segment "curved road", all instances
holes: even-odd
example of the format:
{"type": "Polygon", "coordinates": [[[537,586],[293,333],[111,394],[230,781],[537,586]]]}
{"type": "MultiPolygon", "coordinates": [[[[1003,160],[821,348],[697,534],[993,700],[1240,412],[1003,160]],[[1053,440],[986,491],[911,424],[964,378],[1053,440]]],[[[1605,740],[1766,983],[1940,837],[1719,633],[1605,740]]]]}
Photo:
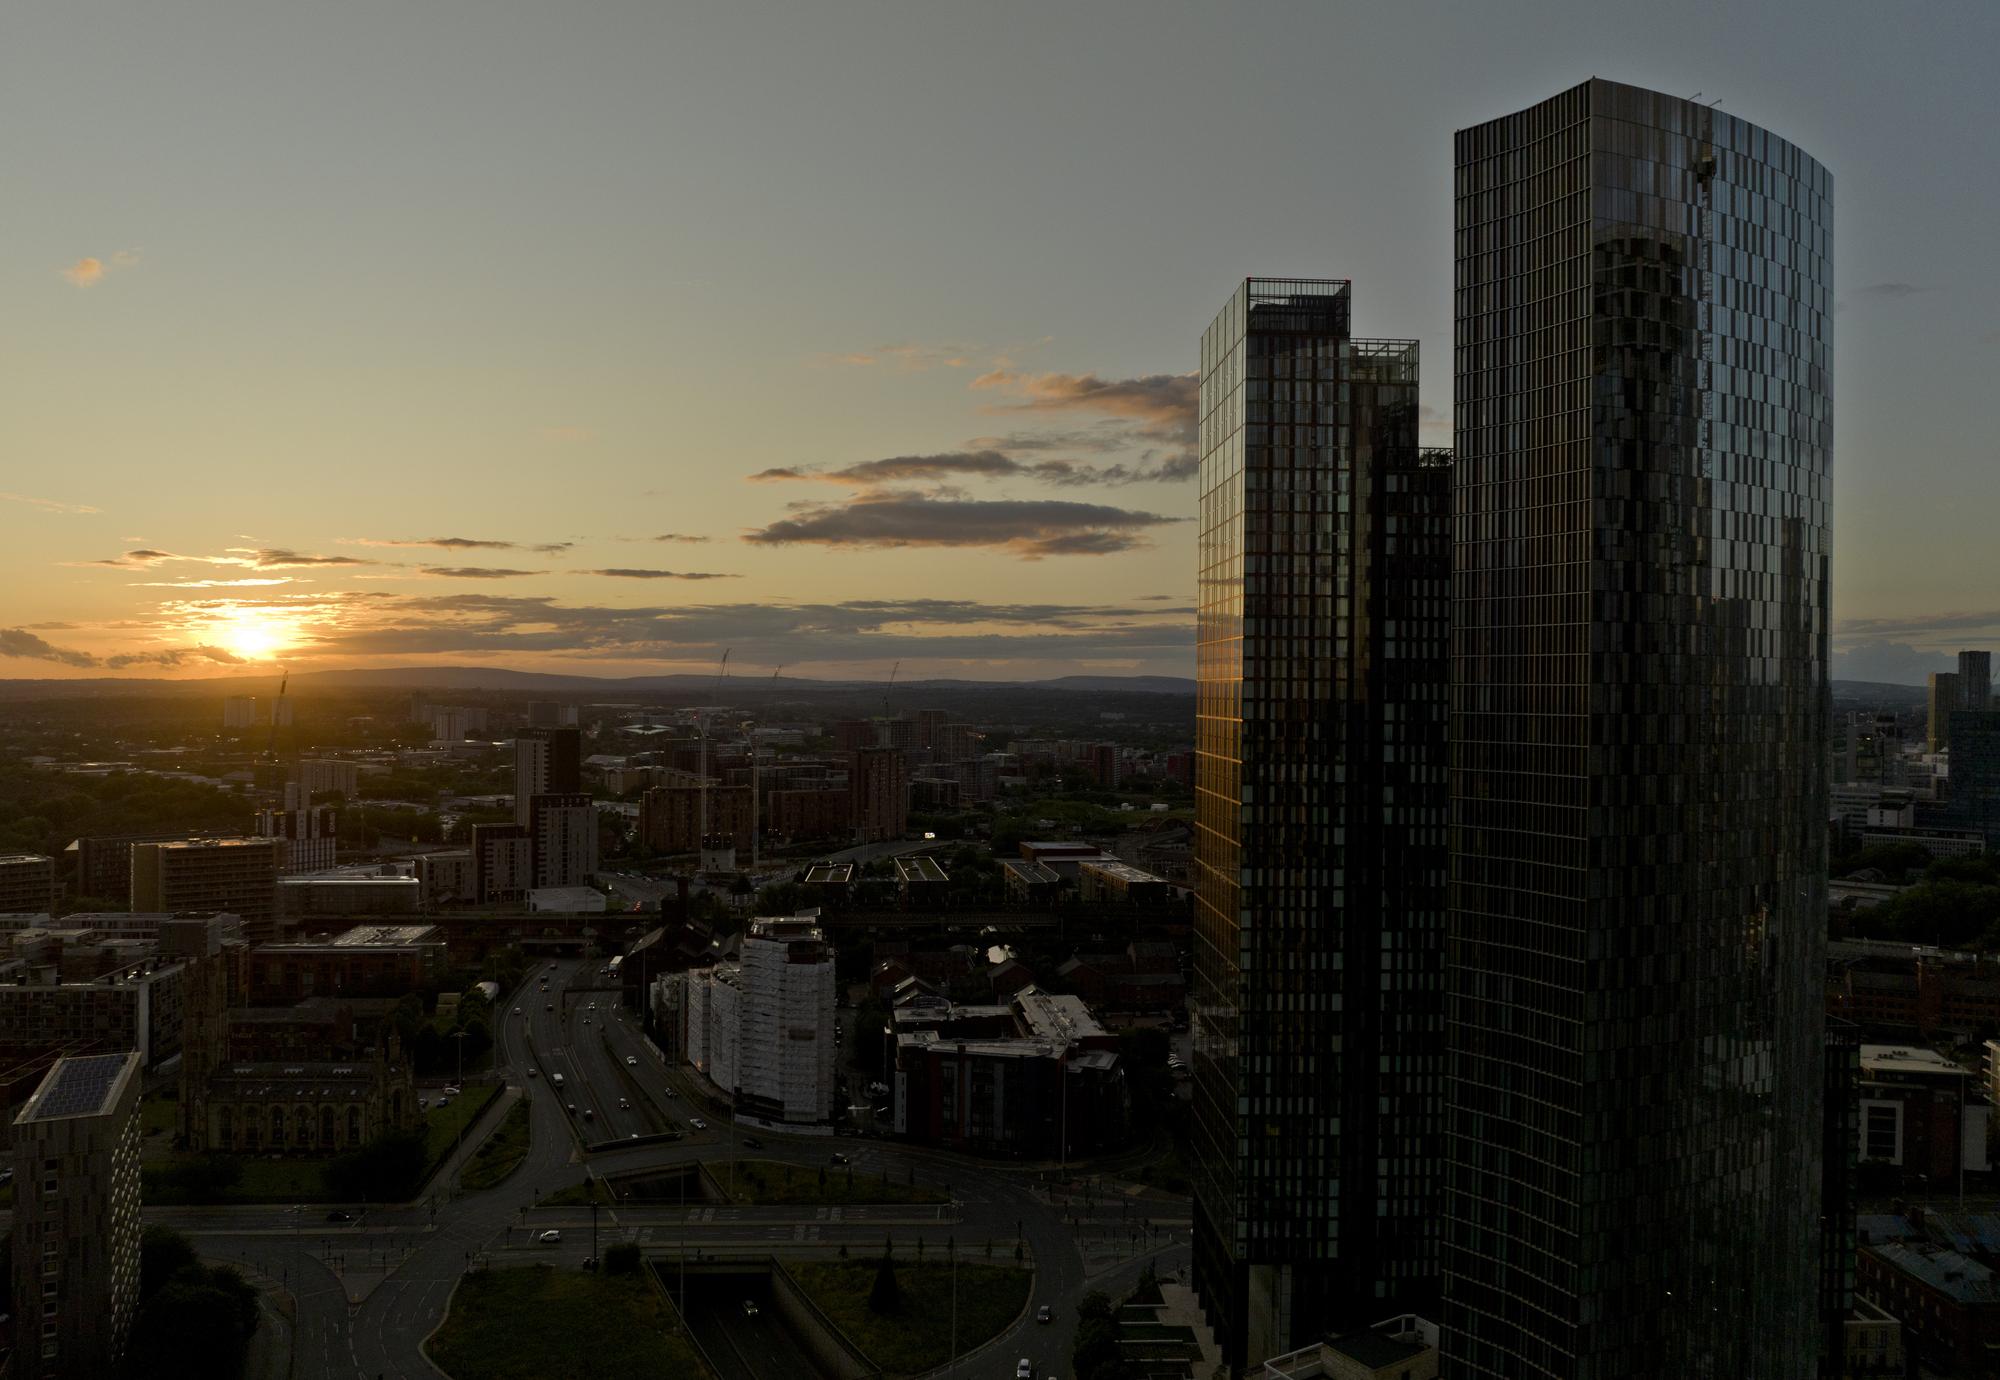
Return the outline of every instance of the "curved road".
{"type": "MultiPolygon", "coordinates": [[[[353,1226],[327,1227],[319,1209],[194,1209],[171,1213],[174,1224],[200,1233],[202,1253],[243,1262],[280,1281],[295,1299],[296,1378],[437,1380],[419,1345],[442,1320],[453,1287],[472,1260],[504,1246],[525,1244],[531,1205],[582,1177],[580,1140],[605,1141],[672,1128],[688,1132],[679,1142],[602,1149],[590,1157],[591,1173],[617,1175],[671,1167],[740,1147],[741,1135],[726,1124],[692,1132],[685,1118],[706,1113],[690,1103],[688,1074],[667,1068],[617,1007],[614,992],[587,990],[602,979],[595,966],[565,960],[529,977],[500,1024],[495,1070],[530,1097],[532,1133],[528,1160],[499,1186],[475,1194],[455,1191],[457,1161],[447,1164],[431,1185],[437,1201],[365,1211],[353,1226]],[[347,1273],[381,1267],[388,1273],[358,1306],[349,1307],[345,1285],[320,1256],[345,1244],[347,1273]],[[553,1096],[550,1074],[562,1072],[566,1086],[553,1096]]],[[[818,1169],[835,1153],[850,1157],[857,1173],[907,1175],[948,1192],[956,1209],[922,1231],[934,1247],[949,1233],[968,1244],[1025,1237],[1037,1270],[1031,1306],[1017,1324],[957,1364],[956,1375],[1010,1377],[1018,1356],[1032,1356],[1039,1375],[1067,1373],[1076,1300],[1090,1286],[1075,1233],[1060,1208],[1033,1194],[1025,1173],[874,1139],[758,1133],[756,1156],[818,1169]],[[1055,1311],[1054,1325],[1035,1325],[1033,1308],[1047,1302],[1055,1311]]],[[[573,1238],[565,1213],[562,1259],[588,1251],[588,1237],[573,1238]]],[[[760,1210],[745,1208],[712,1213],[748,1227],[760,1210]]],[[[1106,1281],[1138,1273],[1136,1258],[1103,1272],[1106,1281]]],[[[1078,1215],[1101,1225],[1105,1203],[1078,1215]]],[[[655,1214],[621,1205],[618,1214],[636,1217],[655,1214]]],[[[1184,1243],[1160,1258],[1185,1256],[1184,1243]]],[[[677,1223],[686,1214],[662,1210],[677,1223]]]]}

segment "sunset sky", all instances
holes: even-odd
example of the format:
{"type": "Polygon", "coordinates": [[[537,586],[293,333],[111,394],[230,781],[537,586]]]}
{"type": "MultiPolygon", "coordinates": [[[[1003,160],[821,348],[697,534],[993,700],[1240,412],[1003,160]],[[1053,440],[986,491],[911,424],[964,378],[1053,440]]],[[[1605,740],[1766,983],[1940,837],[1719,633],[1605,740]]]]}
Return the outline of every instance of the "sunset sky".
{"type": "Polygon", "coordinates": [[[2000,291],[1991,261],[2000,212],[2000,9],[1990,4],[1541,5],[1531,21],[1515,5],[837,4],[30,4],[0,23],[0,677],[213,675],[244,668],[478,664],[608,675],[732,669],[993,679],[1192,671],[1192,405],[1199,333],[1245,274],[1351,277],[1359,333],[1423,341],[1428,442],[1449,445],[1451,132],[1598,75],[1706,98],[1799,144],[1836,175],[1836,675],[1915,682],[1959,645],[2000,646],[2000,594],[1987,562],[2000,495],[2000,291]]]}

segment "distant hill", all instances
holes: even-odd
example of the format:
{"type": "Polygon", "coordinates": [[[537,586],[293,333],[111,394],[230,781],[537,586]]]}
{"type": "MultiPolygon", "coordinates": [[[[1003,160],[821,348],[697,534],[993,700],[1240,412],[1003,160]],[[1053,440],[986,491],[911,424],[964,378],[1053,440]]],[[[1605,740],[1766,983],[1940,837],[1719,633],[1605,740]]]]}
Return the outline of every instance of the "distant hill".
{"type": "Polygon", "coordinates": [[[1926,703],[1928,695],[1927,687],[1877,682],[1834,679],[1831,683],[1833,699],[1838,702],[1915,707],[1926,703]]]}

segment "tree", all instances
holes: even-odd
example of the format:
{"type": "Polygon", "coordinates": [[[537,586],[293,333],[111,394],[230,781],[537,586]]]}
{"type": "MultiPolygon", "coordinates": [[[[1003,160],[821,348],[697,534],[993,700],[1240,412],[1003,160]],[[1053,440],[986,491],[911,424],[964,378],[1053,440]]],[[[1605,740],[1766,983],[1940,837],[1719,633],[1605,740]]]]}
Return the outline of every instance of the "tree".
{"type": "MultiPolygon", "coordinates": [[[[185,1265],[137,1308],[126,1349],[124,1371],[135,1380],[237,1380],[242,1375],[249,1341],[260,1323],[256,1292],[233,1267],[205,1268],[197,1263],[185,1265]]],[[[164,1248],[155,1255],[164,1260],[164,1248]]]]}
{"type": "Polygon", "coordinates": [[[143,1303],[158,1293],[175,1276],[185,1269],[198,1266],[198,1257],[192,1245],[183,1235],[169,1227],[154,1225],[145,1227],[141,1240],[139,1302],[143,1303]]]}
{"type": "Polygon", "coordinates": [[[894,1271],[891,1239],[885,1234],[884,1249],[879,1262],[877,1274],[869,1295],[868,1306],[870,1312],[883,1316],[893,1315],[901,1310],[902,1293],[894,1271]]]}
{"type": "Polygon", "coordinates": [[[422,1129],[387,1133],[357,1149],[336,1157],[326,1165],[322,1173],[330,1196],[337,1200],[404,1201],[414,1196],[420,1187],[429,1162],[426,1135],[422,1129]]]}
{"type": "Polygon", "coordinates": [[[608,1248],[604,1254],[605,1271],[609,1274],[637,1274],[641,1267],[642,1251],[637,1242],[620,1242],[608,1248]]]}

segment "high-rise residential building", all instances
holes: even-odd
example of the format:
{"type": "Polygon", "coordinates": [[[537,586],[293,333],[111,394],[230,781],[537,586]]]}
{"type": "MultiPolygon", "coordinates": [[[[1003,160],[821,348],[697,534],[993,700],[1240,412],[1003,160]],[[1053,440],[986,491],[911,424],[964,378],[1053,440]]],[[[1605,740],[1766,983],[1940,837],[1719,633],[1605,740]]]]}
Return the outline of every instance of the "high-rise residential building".
{"type": "Polygon", "coordinates": [[[240,918],[245,938],[255,945],[275,939],[278,920],[277,879],[282,863],[283,840],[273,838],[220,838],[132,844],[130,906],[134,912],[231,912],[240,918]]]}
{"type": "Polygon", "coordinates": [[[1952,714],[1964,707],[1960,674],[1952,672],[1933,672],[1927,676],[1927,715],[1926,744],[1929,752],[1936,753],[1946,750],[1950,744],[1950,723],[1952,714]]]}
{"type": "Polygon", "coordinates": [[[909,802],[909,771],[906,757],[899,749],[885,746],[857,748],[850,756],[849,791],[851,823],[857,843],[899,839],[907,831],[909,802]]]}
{"type": "Polygon", "coordinates": [[[1450,560],[1449,456],[1418,449],[1419,351],[1415,341],[1355,339],[1347,281],[1247,279],[1201,339],[1193,1048],[1196,1284],[1230,1363],[1248,1366],[1338,1329],[1436,1303],[1442,1069],[1440,1015],[1446,861],[1444,730],[1450,560]]]}
{"type": "Polygon", "coordinates": [[[0,854],[0,914],[21,912],[47,913],[52,911],[56,895],[56,872],[54,859],[39,854],[0,854]]]}
{"type": "Polygon", "coordinates": [[[128,1052],[59,1059],[12,1122],[14,1187],[12,1285],[15,1319],[14,1375],[50,1380],[116,1375],[138,1302],[140,1264],[139,1055],[128,1052]]]}
{"type": "Polygon", "coordinates": [[[530,702],[527,707],[527,717],[529,725],[535,727],[577,726],[579,719],[578,705],[556,702],[530,702]]]}
{"type": "MultiPolygon", "coordinates": [[[[755,820],[753,794],[749,786],[703,786],[699,777],[689,774],[684,778],[647,790],[641,798],[638,831],[640,840],[656,852],[667,854],[695,853],[703,847],[702,822],[705,814],[709,836],[728,839],[728,845],[746,852],[750,851],[755,820]]],[[[842,822],[845,816],[845,792],[841,794],[842,822]]]]}
{"type": "Polygon", "coordinates": [[[581,793],[567,794],[540,793],[531,797],[529,829],[532,848],[534,888],[562,888],[586,885],[597,868],[598,846],[596,811],[590,795],[581,793]]]}
{"type": "Polygon", "coordinates": [[[256,701],[253,697],[241,696],[225,697],[223,708],[223,728],[228,729],[238,729],[252,727],[256,722],[256,701]]]}
{"type": "Polygon", "coordinates": [[[483,905],[523,901],[533,884],[533,842],[528,824],[481,823],[472,825],[470,846],[472,877],[472,902],[483,905]]]}
{"type": "MultiPolygon", "coordinates": [[[[254,817],[257,837],[277,840],[280,844],[279,872],[289,874],[325,871],[337,864],[337,811],[331,806],[259,810],[254,817]]],[[[297,787],[290,787],[287,794],[296,799],[297,787]]]]}
{"type": "Polygon", "coordinates": [[[1961,650],[1957,657],[1960,707],[1968,710],[1983,711],[1992,708],[1991,652],[1982,650],[1961,650]]]}
{"type": "Polygon", "coordinates": [[[515,740],[515,822],[529,824],[532,798],[537,795],[570,795],[582,792],[581,761],[581,733],[578,728],[526,728],[515,740]]]}
{"type": "Polygon", "coordinates": [[[773,1125],[824,1125],[832,1119],[835,1084],[835,954],[821,929],[809,918],[754,919],[741,944],[740,961],[686,974],[687,1056],[734,1103],[738,1118],[773,1125]]]}
{"type": "Polygon", "coordinates": [[[1442,1373],[1459,1377],[1808,1376],[1816,1354],[1827,834],[1828,581],[1832,458],[1832,180],[1795,146],[1726,112],[1676,97],[1597,79],[1456,135],[1454,568],[1450,740],[1453,843],[1445,1027],[1448,1055],[1442,1373]]]}
{"type": "Polygon", "coordinates": [[[351,800],[358,795],[359,769],[358,763],[333,759],[303,759],[291,765],[292,784],[297,787],[299,798],[295,803],[301,806],[310,805],[315,797],[336,792],[351,800]]]}

